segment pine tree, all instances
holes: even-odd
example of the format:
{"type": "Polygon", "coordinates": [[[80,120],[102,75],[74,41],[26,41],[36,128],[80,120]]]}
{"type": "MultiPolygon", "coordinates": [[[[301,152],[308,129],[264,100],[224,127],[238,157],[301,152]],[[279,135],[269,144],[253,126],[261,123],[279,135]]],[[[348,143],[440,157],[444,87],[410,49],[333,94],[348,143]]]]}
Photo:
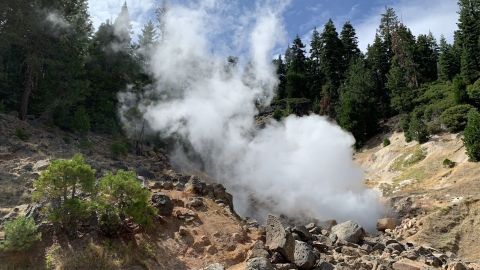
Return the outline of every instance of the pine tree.
{"type": "Polygon", "coordinates": [[[451,80],[460,72],[460,64],[458,58],[455,54],[455,49],[452,45],[448,44],[444,36],[442,36],[440,40],[438,65],[439,67],[439,79],[444,81],[451,80]]]}
{"type": "Polygon", "coordinates": [[[458,25],[459,29],[459,37],[461,41],[462,52],[461,55],[461,72],[463,77],[470,83],[474,81],[479,77],[480,65],[480,49],[479,45],[480,35],[480,1],[476,0],[459,0],[460,12],[459,11],[460,16],[458,25]]]}
{"type": "Polygon", "coordinates": [[[379,35],[377,34],[373,43],[373,44],[368,46],[367,51],[367,63],[370,68],[374,73],[376,85],[377,92],[377,96],[379,100],[379,111],[383,117],[388,117],[390,113],[390,97],[385,85],[387,81],[387,75],[389,71],[390,67],[389,61],[388,57],[386,44],[382,41],[379,35]]]}
{"type": "Polygon", "coordinates": [[[386,48],[386,56],[389,64],[391,62],[394,54],[393,49],[393,36],[397,29],[400,23],[396,14],[393,8],[389,8],[387,7],[385,11],[381,16],[381,20],[379,28],[377,33],[384,44],[386,48]]]}
{"type": "Polygon", "coordinates": [[[466,150],[467,154],[471,160],[476,162],[480,161],[480,113],[476,110],[471,110],[468,114],[468,119],[466,127],[464,133],[464,143],[466,150]]]}
{"type": "Polygon", "coordinates": [[[342,65],[342,60],[343,46],[332,20],[329,20],[325,25],[323,32],[321,34],[321,40],[322,48],[321,46],[320,61],[322,70],[325,77],[325,83],[326,83],[322,92],[321,111],[322,113],[334,118],[335,114],[335,107],[337,104],[339,95],[338,90],[341,81],[342,65]]]}
{"type": "Polygon", "coordinates": [[[306,81],[306,67],[305,46],[298,35],[293,42],[292,46],[290,48],[290,57],[288,66],[287,77],[287,83],[286,88],[287,92],[287,96],[291,98],[299,98],[308,96],[308,91],[306,81]]]}
{"type": "Polygon", "coordinates": [[[346,81],[341,90],[338,115],[338,121],[341,126],[352,133],[356,139],[356,146],[360,147],[366,142],[368,138],[378,130],[378,124],[379,114],[377,110],[378,100],[376,94],[376,86],[374,74],[367,66],[364,60],[357,58],[350,67],[347,73],[346,81]]]}
{"type": "Polygon", "coordinates": [[[356,32],[354,28],[350,22],[346,22],[343,27],[340,36],[342,43],[344,51],[343,52],[343,61],[344,67],[342,68],[346,71],[351,61],[361,56],[361,52],[358,46],[358,38],[356,32]]]}
{"type": "MultiPolygon", "coordinates": [[[[313,31],[310,46],[310,56],[308,60],[308,75],[310,99],[315,101],[315,103],[318,103],[320,98],[324,78],[321,65],[321,58],[322,42],[320,34],[316,28],[313,31]]],[[[319,108],[315,108],[316,111],[319,108]]]]}
{"type": "Polygon", "coordinates": [[[418,65],[419,83],[425,83],[435,81],[438,79],[438,72],[437,68],[438,56],[438,46],[435,39],[431,32],[427,35],[419,35],[416,42],[415,51],[414,62],[418,65]]]}
{"type": "Polygon", "coordinates": [[[394,55],[388,77],[387,85],[386,85],[390,92],[391,102],[391,107],[398,112],[408,112],[412,108],[414,95],[414,89],[418,88],[419,84],[418,79],[417,65],[414,60],[415,46],[415,39],[408,28],[402,24],[398,28],[392,37],[392,47],[394,55]]]}
{"type": "Polygon", "coordinates": [[[279,54],[278,59],[274,60],[274,63],[277,68],[276,71],[277,76],[279,80],[279,83],[277,91],[277,99],[281,100],[282,99],[286,98],[287,93],[286,92],[286,72],[287,74],[286,66],[283,60],[281,54],[280,56],[279,54]]]}

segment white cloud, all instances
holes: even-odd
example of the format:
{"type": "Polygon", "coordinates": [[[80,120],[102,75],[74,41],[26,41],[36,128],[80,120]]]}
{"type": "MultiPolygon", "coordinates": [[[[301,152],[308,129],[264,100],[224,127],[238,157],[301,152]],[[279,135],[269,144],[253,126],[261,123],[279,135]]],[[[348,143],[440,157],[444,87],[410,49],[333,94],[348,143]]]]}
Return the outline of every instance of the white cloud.
{"type": "MultiPolygon", "coordinates": [[[[454,32],[457,28],[458,15],[457,13],[458,7],[456,1],[450,0],[425,0],[421,1],[415,0],[400,0],[398,3],[392,6],[395,10],[400,20],[411,29],[414,35],[427,34],[430,30],[438,40],[442,34],[452,43],[454,32]]],[[[355,21],[355,25],[359,39],[359,46],[364,52],[368,46],[374,39],[376,31],[380,22],[380,14],[384,12],[384,7],[380,7],[372,10],[371,15],[365,16],[366,20],[355,21]]]]}

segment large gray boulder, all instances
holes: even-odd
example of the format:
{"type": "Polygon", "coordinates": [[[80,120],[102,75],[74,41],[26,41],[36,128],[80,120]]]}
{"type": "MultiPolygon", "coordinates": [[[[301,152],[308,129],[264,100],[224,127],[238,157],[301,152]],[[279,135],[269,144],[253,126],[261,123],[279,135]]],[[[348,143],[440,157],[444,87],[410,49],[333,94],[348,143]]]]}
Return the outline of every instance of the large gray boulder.
{"type": "Polygon", "coordinates": [[[279,218],[270,214],[267,219],[266,226],[266,245],[269,249],[273,251],[277,251],[287,258],[292,259],[294,254],[295,245],[295,241],[291,233],[285,230],[285,228],[279,218]]]}
{"type": "Polygon", "coordinates": [[[292,262],[296,264],[300,269],[305,270],[309,270],[315,265],[316,257],[312,247],[311,246],[304,242],[299,241],[295,241],[294,257],[292,262]]]}
{"type": "Polygon", "coordinates": [[[244,269],[249,270],[275,270],[269,260],[265,258],[259,257],[258,258],[254,258],[247,261],[246,268],[244,269]]]}
{"type": "Polygon", "coordinates": [[[332,233],[336,235],[340,239],[348,242],[357,244],[362,241],[365,235],[365,231],[364,230],[361,226],[356,223],[352,221],[346,221],[346,222],[336,225],[332,227],[332,233]]]}

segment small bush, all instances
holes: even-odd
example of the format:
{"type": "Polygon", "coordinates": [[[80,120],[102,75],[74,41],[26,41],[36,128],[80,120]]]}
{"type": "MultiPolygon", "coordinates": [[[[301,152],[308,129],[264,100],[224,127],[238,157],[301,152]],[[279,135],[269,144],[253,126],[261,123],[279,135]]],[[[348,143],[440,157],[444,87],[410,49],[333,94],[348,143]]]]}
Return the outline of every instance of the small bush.
{"type": "Polygon", "coordinates": [[[474,106],[480,107],[480,79],[473,84],[474,85],[470,85],[467,87],[467,91],[469,99],[476,105],[474,106]]]}
{"type": "Polygon", "coordinates": [[[82,105],[76,109],[76,110],[71,120],[71,122],[70,126],[71,126],[73,131],[79,132],[81,134],[86,134],[91,129],[90,118],[85,109],[82,105]]]}
{"type": "Polygon", "coordinates": [[[278,108],[276,109],[275,110],[273,114],[273,118],[277,120],[278,121],[279,121],[283,118],[284,114],[284,111],[282,109],[278,108]]]}
{"type": "Polygon", "coordinates": [[[383,141],[383,146],[386,147],[390,145],[391,143],[389,139],[387,138],[386,137],[383,141]]]}
{"type": "Polygon", "coordinates": [[[466,127],[464,133],[464,139],[463,139],[467,154],[469,156],[470,160],[476,162],[480,161],[480,113],[476,110],[471,110],[468,114],[468,118],[466,127]]]}
{"type": "Polygon", "coordinates": [[[419,162],[426,158],[426,153],[424,149],[420,147],[418,147],[412,154],[410,157],[405,160],[404,165],[406,166],[410,166],[419,162]]]}
{"type": "Polygon", "coordinates": [[[19,139],[23,141],[27,141],[30,137],[30,134],[25,131],[25,130],[21,128],[17,128],[15,131],[15,136],[19,139]]]}
{"type": "Polygon", "coordinates": [[[41,239],[41,233],[39,233],[37,227],[33,218],[28,218],[22,216],[12,221],[6,222],[4,226],[5,235],[5,239],[1,245],[2,249],[6,251],[21,251],[29,249],[35,242],[41,239]]]}
{"type": "Polygon", "coordinates": [[[111,152],[114,158],[115,157],[126,156],[128,153],[131,147],[129,143],[125,141],[120,141],[113,143],[110,148],[111,148],[111,152]]]}
{"type": "Polygon", "coordinates": [[[34,183],[35,192],[33,193],[33,197],[36,201],[48,203],[47,208],[48,215],[51,221],[59,222],[70,232],[75,232],[78,221],[87,217],[92,213],[92,202],[83,199],[83,197],[90,195],[96,191],[95,182],[95,172],[90,165],[86,164],[83,156],[77,154],[70,160],[55,160],[49,166],[34,183]],[[82,199],[80,197],[80,192],[82,195],[82,199]]]}
{"type": "Polygon", "coordinates": [[[440,118],[443,125],[446,127],[448,131],[453,132],[458,132],[464,129],[466,125],[467,121],[467,117],[468,113],[473,107],[470,105],[462,104],[464,105],[458,105],[450,108],[443,112],[440,118]]]}
{"type": "Polygon", "coordinates": [[[456,162],[454,162],[449,159],[445,159],[443,162],[443,166],[446,168],[454,168],[456,166],[456,162]]]}
{"type": "Polygon", "coordinates": [[[149,200],[151,196],[150,192],[142,187],[134,172],[118,171],[117,174],[110,173],[100,179],[99,188],[100,191],[99,202],[100,215],[104,217],[104,224],[108,227],[118,227],[114,223],[115,221],[119,221],[123,222],[126,218],[130,218],[136,223],[145,226],[150,226],[156,213],[156,209],[149,204],[149,200]]]}

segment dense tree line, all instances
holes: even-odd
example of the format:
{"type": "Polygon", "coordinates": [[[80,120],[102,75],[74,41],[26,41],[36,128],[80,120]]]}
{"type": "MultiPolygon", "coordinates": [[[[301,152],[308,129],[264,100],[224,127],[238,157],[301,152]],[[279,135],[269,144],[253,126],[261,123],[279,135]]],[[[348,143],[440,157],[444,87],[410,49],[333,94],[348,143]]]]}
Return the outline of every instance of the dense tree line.
{"type": "MultiPolygon", "coordinates": [[[[370,137],[378,133],[384,121],[397,114],[402,119],[400,125],[409,140],[427,141],[430,135],[444,131],[462,131],[467,123],[467,109],[477,109],[480,105],[480,2],[475,0],[459,0],[459,21],[453,44],[449,44],[443,37],[437,42],[431,33],[414,36],[409,28],[399,19],[391,7],[382,14],[375,38],[363,54],[359,48],[354,26],[347,21],[339,31],[331,19],[322,28],[313,30],[308,52],[303,41],[297,36],[285,53],[274,60],[279,78],[278,94],[273,104],[275,109],[274,117],[278,119],[292,113],[303,114],[312,112],[327,116],[355,135],[357,146],[362,146],[370,137]]],[[[32,116],[74,132],[83,133],[91,131],[115,134],[121,132],[117,114],[118,92],[130,87],[141,90],[152,81],[145,68],[148,64],[147,54],[154,44],[163,40],[163,16],[167,10],[164,5],[157,9],[157,21],[147,23],[138,39],[133,39],[126,3],[114,22],[106,21],[94,32],[87,8],[87,0],[6,0],[0,2],[0,111],[17,112],[20,120],[32,116]]],[[[141,123],[134,110],[124,116],[141,123]]]]}
{"type": "Polygon", "coordinates": [[[90,131],[116,133],[120,131],[117,115],[117,92],[127,89],[127,85],[140,85],[148,83],[149,79],[143,68],[145,64],[144,54],[157,39],[158,26],[153,23],[146,24],[137,44],[133,44],[127,5],[122,6],[121,12],[113,22],[105,21],[95,33],[88,13],[87,0],[6,0],[0,2],[0,110],[7,112],[15,111],[23,121],[29,115],[41,118],[67,130],[83,133],[90,131]]]}
{"type": "Polygon", "coordinates": [[[427,141],[430,135],[444,131],[462,131],[466,124],[468,110],[479,108],[480,91],[477,92],[480,74],[480,2],[473,0],[459,0],[460,17],[453,44],[449,44],[443,36],[438,43],[431,33],[414,36],[409,28],[399,19],[392,8],[387,8],[383,14],[374,40],[363,54],[358,47],[358,40],[354,27],[347,21],[338,33],[332,20],[328,21],[321,31],[313,29],[309,51],[305,51],[305,46],[299,36],[295,39],[284,55],[275,60],[280,81],[277,99],[275,116],[288,115],[298,103],[304,103],[308,100],[311,112],[325,115],[353,133],[357,141],[357,146],[361,146],[372,136],[378,133],[384,121],[395,115],[401,116],[401,128],[405,131],[407,140],[427,141]]]}

